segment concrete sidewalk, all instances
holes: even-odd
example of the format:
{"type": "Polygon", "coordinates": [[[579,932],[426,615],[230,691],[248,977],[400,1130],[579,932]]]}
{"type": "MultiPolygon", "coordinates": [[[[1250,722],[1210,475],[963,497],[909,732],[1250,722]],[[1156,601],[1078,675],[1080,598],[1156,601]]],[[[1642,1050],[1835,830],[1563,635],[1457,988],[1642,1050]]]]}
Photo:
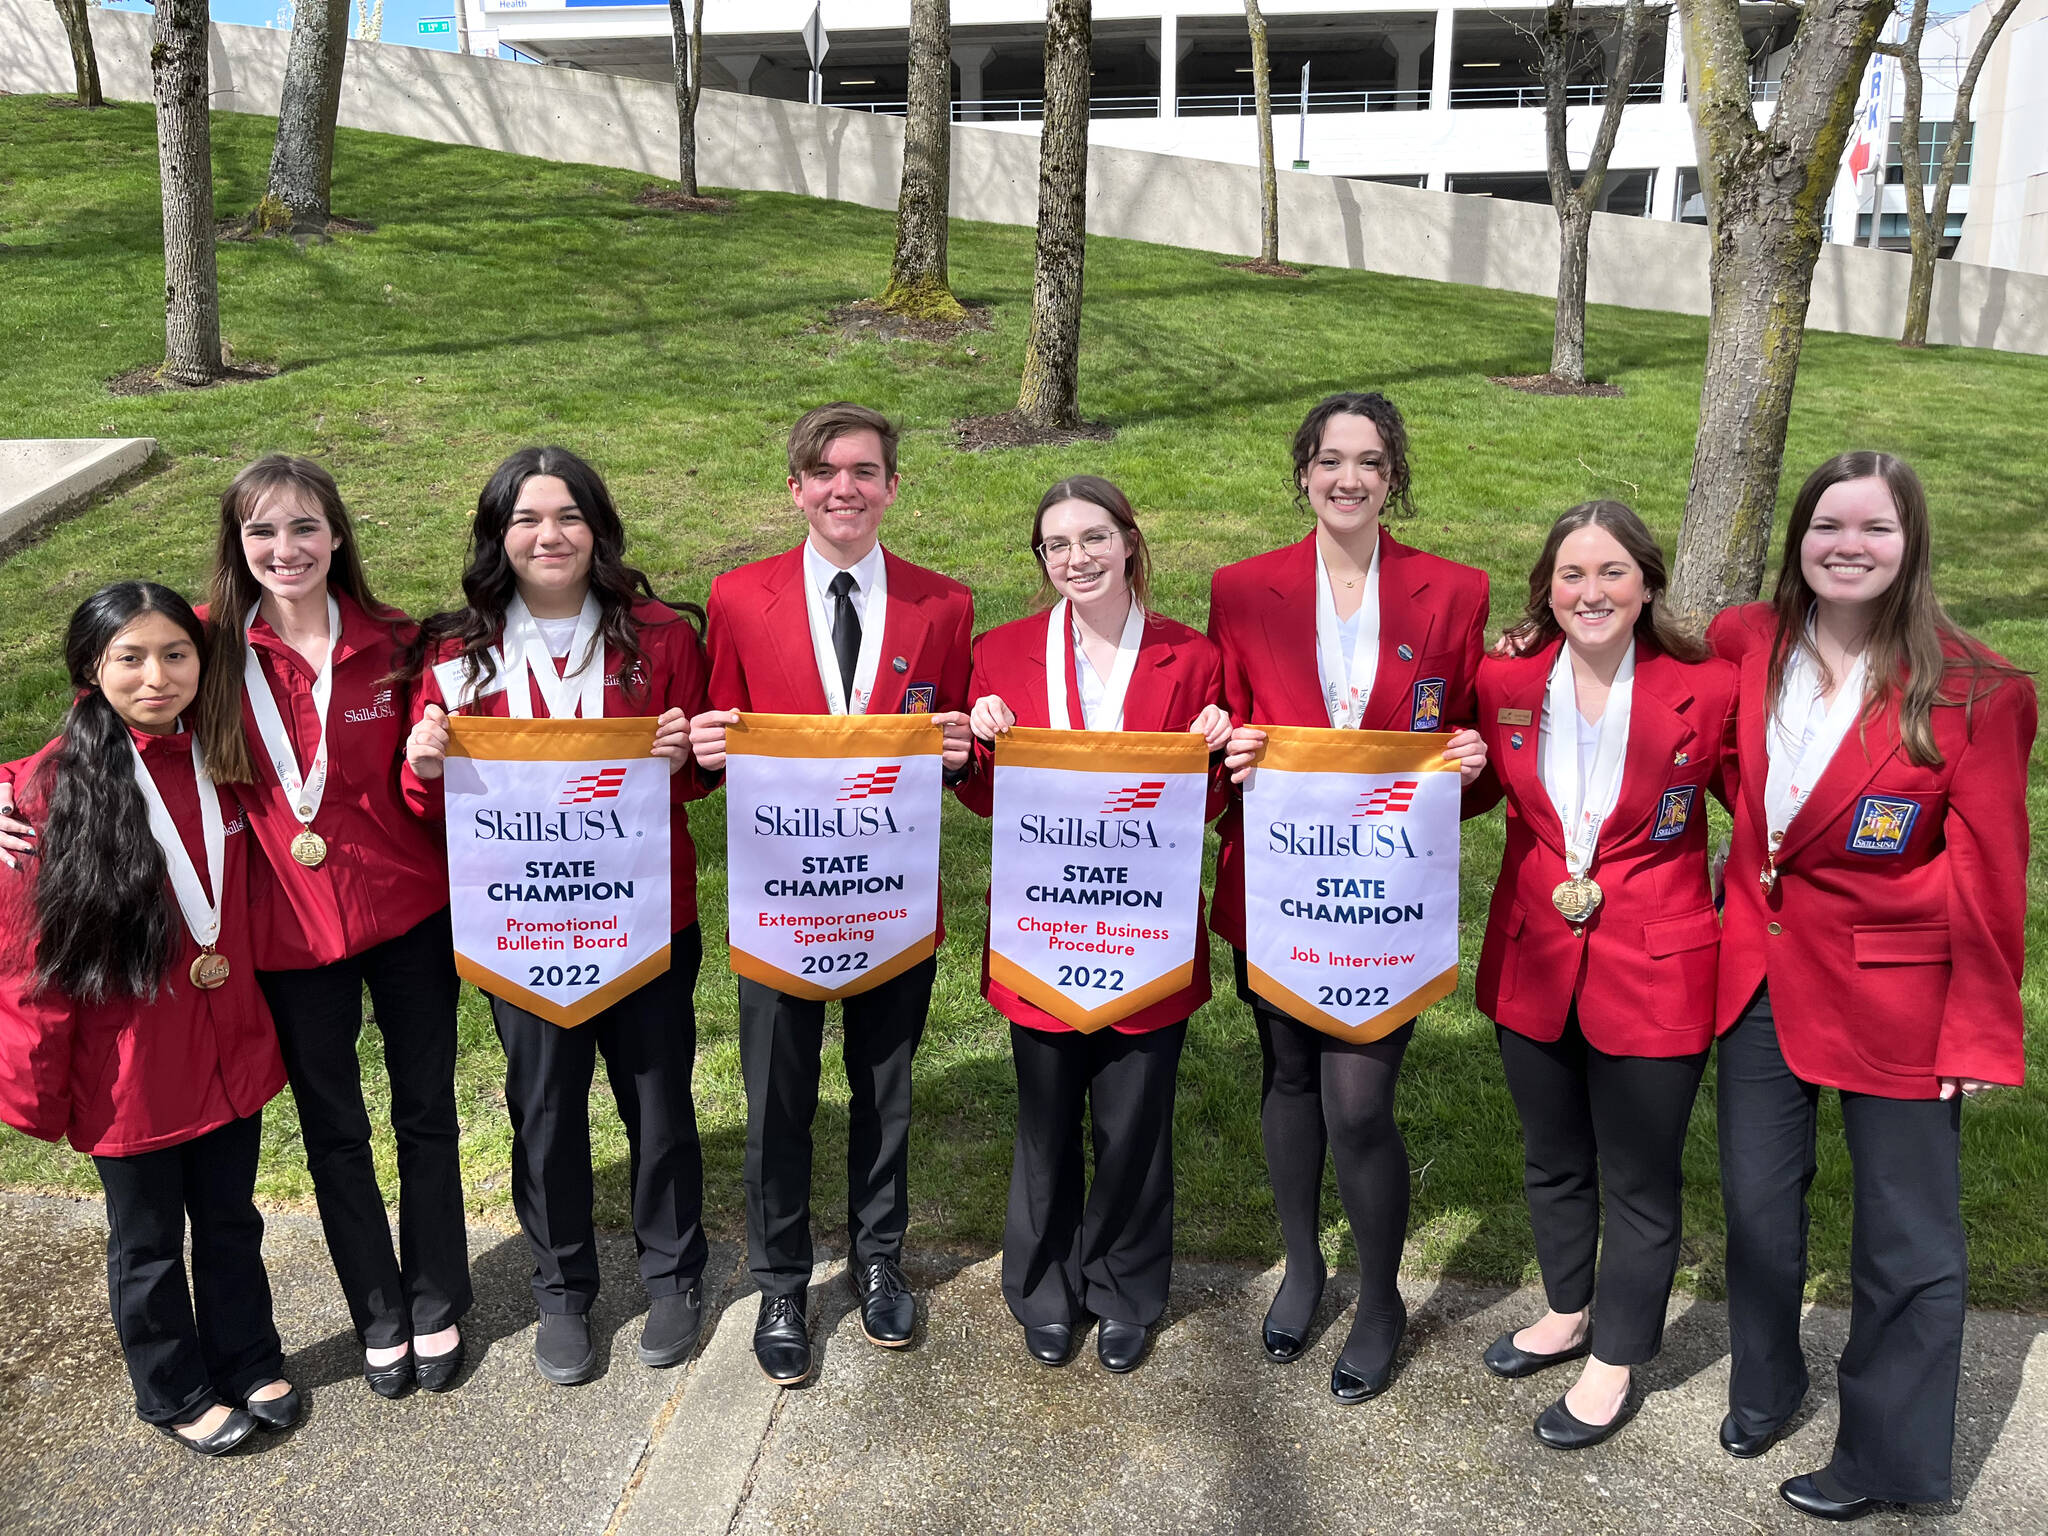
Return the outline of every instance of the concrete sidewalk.
{"type": "MultiPolygon", "coordinates": [[[[1846,1332],[1846,1313],[1816,1308],[1807,1327],[1815,1386],[1801,1427],[1759,1463],[1734,1463],[1714,1443],[1728,1370],[1721,1308],[1679,1301],[1638,1420],[1606,1446],[1567,1456],[1540,1447],[1528,1426],[1569,1374],[1499,1383],[1476,1360],[1494,1334],[1541,1309],[1535,1294],[1426,1282],[1409,1288],[1411,1325],[1395,1387],[1378,1402],[1344,1410],[1326,1395],[1327,1374],[1348,1326],[1342,1282],[1333,1280],[1310,1356],[1289,1368],[1267,1363],[1256,1330],[1276,1276],[1231,1266],[1183,1264],[1150,1360],[1129,1378],[1101,1372],[1089,1346],[1057,1372],[1030,1362],[1002,1301],[995,1260],[913,1263],[924,1316],[913,1349],[882,1352],[864,1342],[836,1265],[821,1269],[811,1308],[821,1367],[809,1388],[784,1392],[764,1381],[751,1359],[753,1300],[736,1250],[714,1248],[706,1345],[689,1371],[649,1372],[631,1356],[643,1298],[628,1238],[607,1239],[597,1326],[606,1372],[583,1389],[552,1389],[531,1370],[528,1259],[518,1234],[472,1229],[478,1303],[467,1324],[473,1366],[455,1393],[385,1403],[368,1392],[315,1222],[301,1215],[272,1217],[267,1248],[293,1378],[312,1388],[312,1412],[299,1430],[213,1464],[186,1455],[137,1423],[105,1310],[102,1216],[98,1204],[0,1194],[0,1528],[12,1532],[583,1532],[621,1536],[787,1531],[1367,1531],[1425,1533],[1816,1531],[1774,1498],[1778,1480],[1826,1460],[1834,1426],[1832,1359],[1846,1332]]],[[[1973,1313],[1966,1344],[1955,1507],[1879,1512],[1858,1530],[2037,1534],[2048,1520],[2048,1318],[1973,1313]]]]}

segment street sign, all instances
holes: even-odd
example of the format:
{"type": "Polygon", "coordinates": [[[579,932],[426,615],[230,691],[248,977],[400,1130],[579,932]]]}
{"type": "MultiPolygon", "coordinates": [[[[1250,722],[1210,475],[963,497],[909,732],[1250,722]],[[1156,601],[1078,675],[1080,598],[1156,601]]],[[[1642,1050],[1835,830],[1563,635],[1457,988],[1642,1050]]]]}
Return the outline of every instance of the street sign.
{"type": "Polygon", "coordinates": [[[811,104],[822,104],[822,64],[829,48],[829,38],[822,20],[822,4],[819,0],[801,32],[810,59],[809,100],[811,104]]]}
{"type": "Polygon", "coordinates": [[[418,32],[422,35],[448,34],[452,32],[454,19],[451,15],[444,17],[423,17],[418,22],[418,32]]]}

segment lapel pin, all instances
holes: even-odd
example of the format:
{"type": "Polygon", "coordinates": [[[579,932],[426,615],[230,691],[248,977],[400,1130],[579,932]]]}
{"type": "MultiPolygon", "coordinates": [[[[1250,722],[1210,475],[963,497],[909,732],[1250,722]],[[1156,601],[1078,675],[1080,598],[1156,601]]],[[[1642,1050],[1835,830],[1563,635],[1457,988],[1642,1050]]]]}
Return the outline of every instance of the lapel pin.
{"type": "Polygon", "coordinates": [[[1511,748],[1518,749],[1522,747],[1524,738],[1521,732],[1518,731],[1511,734],[1510,739],[1511,748]]]}
{"type": "Polygon", "coordinates": [[[893,670],[897,673],[902,674],[907,673],[908,667],[906,659],[900,655],[893,658],[892,663],[893,670]]]}
{"type": "Polygon", "coordinates": [[[1412,661],[1414,657],[1414,652],[1408,644],[1404,643],[1397,647],[1397,656],[1404,661],[1412,661]]]}
{"type": "Polygon", "coordinates": [[[1674,766],[1683,766],[1687,764],[1689,760],[1687,752],[1679,751],[1674,755],[1674,766]]]}

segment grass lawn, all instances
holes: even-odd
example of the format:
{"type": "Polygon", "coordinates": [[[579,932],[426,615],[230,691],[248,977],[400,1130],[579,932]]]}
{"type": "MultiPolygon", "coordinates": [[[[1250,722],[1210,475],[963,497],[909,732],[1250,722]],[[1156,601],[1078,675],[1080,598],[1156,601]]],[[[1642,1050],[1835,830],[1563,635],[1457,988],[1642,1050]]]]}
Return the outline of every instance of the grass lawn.
{"type": "MultiPolygon", "coordinates": [[[[701,601],[715,572],[795,543],[801,530],[782,487],[784,433],[802,408],[837,397],[870,402],[903,422],[903,492],[885,535],[896,552],[971,583],[984,627],[1026,612],[1035,578],[1025,543],[1035,498],[1061,474],[1100,471],[1130,490],[1155,546],[1162,606],[1201,625],[1212,568],[1299,537],[1308,523],[1289,501],[1287,442],[1305,407],[1334,388],[1384,388],[1412,424],[1419,510],[1400,537],[1494,573],[1496,624],[1511,617],[1544,528],[1559,509],[1594,495],[1628,499],[1670,540],[1689,476],[1705,321],[1609,308],[1591,312],[1590,365],[1625,389],[1625,399],[1530,398],[1486,381],[1547,366],[1551,308],[1531,298],[1329,269],[1283,283],[1228,270],[1219,257],[1110,240],[1090,242],[1082,404],[1118,429],[1112,442],[966,456],[950,446],[949,422],[1013,405],[1030,299],[1031,231],[957,223],[951,253],[960,298],[994,306],[994,329],[950,344],[851,342],[817,324],[833,306],[880,291],[892,246],[891,216],[844,205],[747,192],[729,217],[676,217],[633,206],[646,177],[344,131],[336,145],[335,210],[377,226],[323,246],[223,245],[223,328],[237,359],[279,364],[277,378],[204,392],[117,399],[103,381],[162,357],[162,279],[152,116],[132,104],[88,115],[41,98],[0,98],[1,436],[153,435],[163,448],[154,470],[0,565],[0,757],[25,754],[51,735],[68,700],[58,645],[69,609],[105,579],[146,575],[198,592],[217,496],[236,467],[268,450],[316,454],[331,466],[362,525],[368,566],[382,595],[420,613],[454,597],[468,510],[493,463],[522,443],[564,442],[600,465],[627,516],[633,557],[666,593],[701,601]]],[[[1883,446],[1917,464],[1937,509],[1937,583],[1960,620],[2023,666],[2048,665],[2047,359],[1809,335],[1788,452],[1789,483],[1844,446],[1883,446]]],[[[976,995],[985,840],[972,816],[948,807],[949,940],[918,1072],[912,1246],[987,1246],[1000,1240],[1014,1108],[1006,1029],[976,995]]],[[[1410,1266],[1511,1282],[1536,1272],[1521,1194],[1518,1125],[1468,984],[1421,1022],[1399,1103],[1415,1169],[1410,1266]]],[[[1218,948],[1218,1000],[1195,1017],[1181,1075],[1178,1114],[1179,1243],[1188,1254],[1269,1259],[1279,1252],[1257,1131],[1258,1048],[1218,948]]],[[[2041,854],[2030,869],[2030,1087],[1967,1108],[1964,1201],[1977,1303],[2034,1309],[2048,1303],[2048,1076],[2041,854]]],[[[738,1233],[744,1114],[727,957],[715,917],[706,923],[698,1080],[711,1223],[738,1233]]],[[[509,1220],[502,1061],[479,997],[466,995],[459,1077],[467,1184],[474,1209],[509,1220]]],[[[1709,1076],[1688,1143],[1686,1283],[1716,1290],[1722,1241],[1709,1076]]],[[[1812,1204],[1815,1293],[1846,1295],[1850,1173],[1830,1106],[1812,1204]]],[[[216,202],[224,216],[257,202],[271,149],[269,120],[215,118],[216,202]]],[[[0,1130],[0,1182],[91,1191],[87,1160],[0,1130]]],[[[274,1202],[311,1200],[289,1095],[268,1115],[261,1192],[274,1202]]],[[[1501,839],[1498,814],[1467,828],[1465,963],[1474,964],[1501,839]]],[[[844,1080],[833,1067],[820,1116],[817,1207],[829,1222],[843,1207],[844,1080]]],[[[626,1224],[624,1138],[603,1090],[593,1101],[604,1220],[626,1224]]],[[[723,900],[722,801],[695,808],[707,915],[723,900]]],[[[1349,1247],[1333,1189],[1325,1206],[1330,1255],[1349,1247]]],[[[381,1103],[384,1071],[369,1030],[364,1073],[381,1103]]]]}

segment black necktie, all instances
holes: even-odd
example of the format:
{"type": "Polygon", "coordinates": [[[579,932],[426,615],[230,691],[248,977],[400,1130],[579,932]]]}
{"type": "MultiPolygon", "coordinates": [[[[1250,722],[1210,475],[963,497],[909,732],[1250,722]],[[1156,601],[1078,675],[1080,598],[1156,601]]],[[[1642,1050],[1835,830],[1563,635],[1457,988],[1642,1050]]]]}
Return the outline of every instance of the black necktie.
{"type": "Polygon", "coordinates": [[[833,643],[838,662],[843,690],[851,709],[853,684],[862,638],[860,621],[850,597],[857,585],[850,572],[840,571],[831,581],[828,590],[835,603],[832,630],[833,643]]]}

